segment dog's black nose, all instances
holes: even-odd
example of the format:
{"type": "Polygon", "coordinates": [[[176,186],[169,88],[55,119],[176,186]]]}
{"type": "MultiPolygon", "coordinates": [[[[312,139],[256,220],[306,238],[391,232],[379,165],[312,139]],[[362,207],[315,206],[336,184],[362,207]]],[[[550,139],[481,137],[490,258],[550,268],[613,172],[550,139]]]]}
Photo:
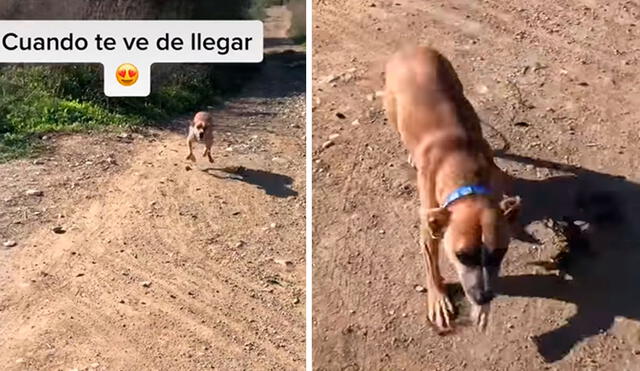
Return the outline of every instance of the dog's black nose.
{"type": "Polygon", "coordinates": [[[482,305],[487,304],[493,300],[495,296],[494,292],[490,290],[486,291],[483,291],[476,295],[476,301],[478,305],[482,305]]]}

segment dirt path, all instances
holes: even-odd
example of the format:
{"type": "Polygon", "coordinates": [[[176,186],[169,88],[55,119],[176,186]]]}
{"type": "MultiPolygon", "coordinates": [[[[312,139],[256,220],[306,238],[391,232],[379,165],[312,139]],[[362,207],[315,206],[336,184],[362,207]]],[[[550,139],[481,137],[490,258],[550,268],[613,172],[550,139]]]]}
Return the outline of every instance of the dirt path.
{"type": "MultiPolygon", "coordinates": [[[[591,1],[427,1],[409,0],[343,1],[315,0],[314,5],[314,293],[314,369],[323,370],[640,370],[640,272],[640,239],[636,211],[640,205],[639,92],[637,70],[640,62],[639,7],[632,2],[614,1],[606,5],[591,1]],[[416,42],[432,44],[452,60],[480,117],[500,131],[510,143],[509,155],[502,155],[498,163],[517,178],[517,189],[525,203],[522,222],[526,229],[512,245],[503,267],[502,294],[495,302],[487,334],[481,335],[464,325],[464,306],[457,332],[441,338],[426,324],[426,295],[417,289],[424,277],[417,241],[417,200],[413,173],[405,164],[406,155],[395,132],[385,123],[379,97],[373,95],[382,88],[382,64],[401,44],[416,42]],[[593,256],[581,258],[572,253],[569,270],[573,280],[564,281],[530,263],[551,258],[559,248],[548,221],[565,217],[589,222],[587,238],[593,256]]],[[[485,133],[497,149],[504,145],[494,130],[485,126],[485,133]]],[[[448,265],[444,275],[449,282],[456,282],[448,265]]]]}
{"type": "MultiPolygon", "coordinates": [[[[293,51],[284,54],[269,49],[261,75],[248,85],[244,93],[216,114],[217,135],[212,166],[199,157],[196,166],[185,162],[184,122],[178,122],[179,131],[155,130],[141,134],[53,136],[51,152],[37,160],[17,161],[0,166],[0,240],[18,243],[0,250],[0,368],[4,370],[50,370],[89,369],[132,370],[253,369],[286,370],[304,369],[304,191],[304,62],[304,51],[288,44],[293,51]],[[41,190],[43,196],[25,196],[27,189],[41,190]],[[66,233],[57,234],[51,230],[60,225],[66,233]]],[[[266,37],[281,38],[286,27],[283,7],[270,10],[278,24],[268,23],[266,37]]]]}

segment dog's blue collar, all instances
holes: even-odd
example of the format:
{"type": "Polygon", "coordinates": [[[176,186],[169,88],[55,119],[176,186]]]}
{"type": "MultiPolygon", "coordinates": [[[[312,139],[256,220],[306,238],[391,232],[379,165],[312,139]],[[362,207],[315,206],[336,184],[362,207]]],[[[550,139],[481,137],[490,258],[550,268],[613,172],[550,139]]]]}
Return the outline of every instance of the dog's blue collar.
{"type": "Polygon", "coordinates": [[[443,205],[442,204],[442,208],[446,208],[456,201],[464,197],[471,195],[489,195],[490,191],[486,187],[479,185],[471,185],[469,186],[463,186],[456,189],[447,196],[443,205]]]}

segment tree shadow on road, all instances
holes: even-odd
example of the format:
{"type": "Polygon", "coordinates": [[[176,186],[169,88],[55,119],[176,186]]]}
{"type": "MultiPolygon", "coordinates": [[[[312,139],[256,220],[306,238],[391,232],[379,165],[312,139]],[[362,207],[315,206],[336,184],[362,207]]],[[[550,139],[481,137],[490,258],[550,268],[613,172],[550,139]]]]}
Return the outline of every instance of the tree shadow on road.
{"type": "Polygon", "coordinates": [[[534,337],[538,350],[548,363],[563,359],[578,342],[608,330],[618,316],[640,321],[640,222],[632,215],[640,209],[640,185],[620,177],[556,163],[515,155],[500,154],[501,158],[541,168],[560,170],[570,175],[556,176],[541,180],[514,179],[514,191],[523,198],[522,222],[523,226],[537,220],[579,220],[587,222],[590,227],[584,234],[591,254],[580,254],[580,249],[569,249],[567,271],[574,279],[567,282],[556,275],[526,275],[502,277],[498,289],[502,294],[512,296],[549,298],[575,304],[578,310],[564,325],[546,333],[534,337]]]}
{"type": "Polygon", "coordinates": [[[284,175],[262,170],[250,169],[240,166],[230,166],[220,168],[212,167],[203,169],[203,171],[219,179],[226,179],[238,181],[253,185],[260,189],[264,190],[267,195],[283,198],[294,197],[298,196],[298,192],[292,188],[293,179],[291,177],[284,175]]]}

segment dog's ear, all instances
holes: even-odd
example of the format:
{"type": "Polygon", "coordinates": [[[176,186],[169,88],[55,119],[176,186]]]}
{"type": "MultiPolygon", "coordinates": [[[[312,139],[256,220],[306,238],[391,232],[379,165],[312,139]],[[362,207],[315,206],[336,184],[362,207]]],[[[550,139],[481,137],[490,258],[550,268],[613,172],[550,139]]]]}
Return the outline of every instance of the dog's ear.
{"type": "Polygon", "coordinates": [[[449,222],[450,216],[450,211],[445,208],[431,208],[426,211],[426,217],[427,225],[429,232],[433,238],[442,238],[445,230],[449,222]]]}
{"type": "Polygon", "coordinates": [[[519,196],[512,197],[508,197],[503,199],[500,203],[500,207],[502,211],[504,216],[509,223],[513,223],[517,218],[519,214],[521,207],[521,200],[519,196]]]}

